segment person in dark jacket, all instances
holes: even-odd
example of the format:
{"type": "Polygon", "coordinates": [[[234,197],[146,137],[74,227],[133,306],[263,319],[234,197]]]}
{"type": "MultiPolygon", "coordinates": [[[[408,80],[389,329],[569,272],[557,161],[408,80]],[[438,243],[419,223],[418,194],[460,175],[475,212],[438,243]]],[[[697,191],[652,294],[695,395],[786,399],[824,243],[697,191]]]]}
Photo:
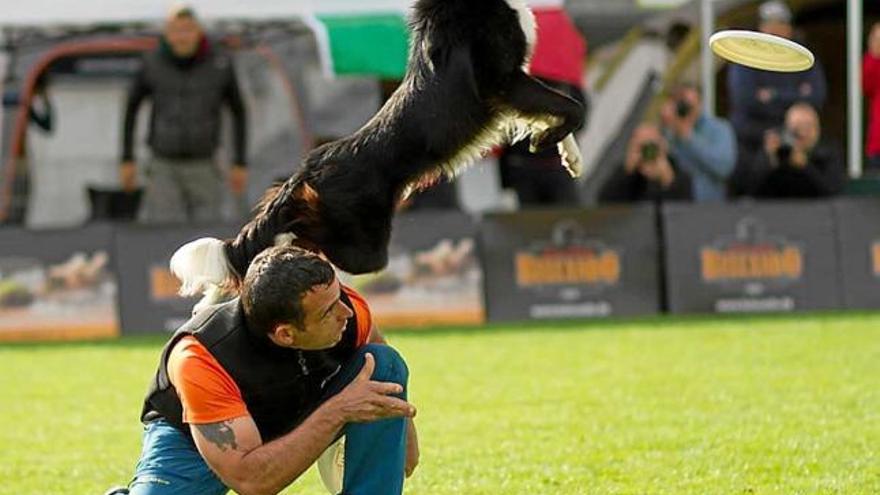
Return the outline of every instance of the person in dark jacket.
{"type": "Polygon", "coordinates": [[[246,159],[246,126],[245,111],[230,57],[210,44],[193,11],[185,6],[171,11],[157,50],[147,54],[129,92],[124,119],[122,161],[120,176],[123,189],[130,192],[138,186],[134,147],[135,127],[139,106],[147,97],[152,100],[148,140],[152,156],[146,168],[147,181],[141,213],[142,219],[147,222],[211,221],[219,219],[223,197],[223,179],[214,157],[220,141],[222,107],[228,106],[232,115],[234,137],[233,164],[228,175],[229,187],[235,195],[242,195],[247,182],[246,159]]]}
{"type": "Polygon", "coordinates": [[[677,167],[668,153],[668,146],[657,125],[646,123],[636,128],[628,144],[624,163],[618,167],[602,188],[599,195],[599,201],[603,203],[616,202],[658,201],[667,200],[692,200],[692,179],[687,173],[677,167]]]}
{"type": "Polygon", "coordinates": [[[781,132],[769,131],[765,139],[764,152],[756,160],[754,167],[757,172],[755,196],[763,198],[815,198],[832,196],[840,193],[843,189],[846,177],[841,150],[834,144],[822,141],[818,115],[815,109],[806,103],[800,103],[791,107],[786,114],[785,126],[781,132]]]}
{"type": "MultiPolygon", "coordinates": [[[[728,67],[727,84],[731,105],[730,120],[736,133],[739,149],[737,166],[730,180],[729,191],[732,196],[745,195],[748,185],[742,183],[751,172],[749,168],[756,156],[762,153],[765,131],[782,127],[787,109],[797,102],[807,102],[817,109],[821,109],[827,98],[826,78],[821,62],[817,59],[815,65],[807,71],[787,73],[764,71],[733,64],[728,67]]],[[[789,39],[794,38],[794,28],[792,24],[792,13],[784,2],[777,0],[763,2],[759,8],[759,28],[761,32],[789,39]]]]}
{"type": "Polygon", "coordinates": [[[344,466],[340,473],[338,460],[319,467],[327,485],[335,493],[370,494],[401,494],[405,475],[411,474],[419,458],[412,418],[416,409],[406,401],[408,372],[404,359],[382,339],[372,322],[367,304],[354,290],[340,285],[332,266],[319,255],[290,245],[268,248],[254,259],[243,281],[239,295],[230,301],[201,309],[168,340],[143,403],[144,445],[134,478],[128,488],[118,488],[106,493],[140,495],[221,495],[231,489],[238,493],[279,493],[328,451],[333,459],[339,437],[344,436],[344,466]]]}

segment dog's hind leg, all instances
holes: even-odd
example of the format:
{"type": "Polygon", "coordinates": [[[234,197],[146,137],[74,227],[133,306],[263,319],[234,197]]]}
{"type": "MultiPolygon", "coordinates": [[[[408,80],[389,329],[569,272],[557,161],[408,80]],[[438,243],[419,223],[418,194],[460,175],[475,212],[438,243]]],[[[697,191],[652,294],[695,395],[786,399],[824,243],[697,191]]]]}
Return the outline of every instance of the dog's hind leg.
{"type": "Polygon", "coordinates": [[[538,133],[532,135],[531,143],[534,149],[541,150],[560,142],[579,127],[584,121],[585,110],[580,103],[565,95],[548,87],[536,79],[529,76],[524,73],[518,73],[512,80],[509,88],[503,95],[503,101],[513,109],[527,118],[549,123],[549,127],[538,133]]]}

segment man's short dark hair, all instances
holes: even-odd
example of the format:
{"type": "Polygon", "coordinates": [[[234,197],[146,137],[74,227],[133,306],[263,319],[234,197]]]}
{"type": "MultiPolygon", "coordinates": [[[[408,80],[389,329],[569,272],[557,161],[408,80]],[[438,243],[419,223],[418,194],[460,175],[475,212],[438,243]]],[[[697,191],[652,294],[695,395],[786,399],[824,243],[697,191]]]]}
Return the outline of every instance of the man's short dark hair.
{"type": "Polygon", "coordinates": [[[335,272],[331,265],[315,253],[293,246],[279,246],[267,249],[258,255],[249,266],[241,287],[241,301],[249,329],[254,333],[264,335],[269,333],[279,324],[292,323],[301,328],[305,317],[302,306],[302,300],[308,291],[315,287],[330,285],[335,278],[335,272]]]}

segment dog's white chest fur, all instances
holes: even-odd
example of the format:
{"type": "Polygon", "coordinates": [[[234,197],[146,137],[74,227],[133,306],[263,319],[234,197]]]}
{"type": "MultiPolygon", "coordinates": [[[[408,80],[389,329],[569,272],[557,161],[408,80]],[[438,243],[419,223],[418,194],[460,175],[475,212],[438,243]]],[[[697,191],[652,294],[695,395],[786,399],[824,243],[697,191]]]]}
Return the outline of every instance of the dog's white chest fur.
{"type": "Polygon", "coordinates": [[[536,23],[533,13],[528,7],[525,0],[505,0],[510,7],[510,8],[516,11],[518,15],[520,25],[526,39],[528,47],[528,53],[531,54],[537,38],[536,23]]]}

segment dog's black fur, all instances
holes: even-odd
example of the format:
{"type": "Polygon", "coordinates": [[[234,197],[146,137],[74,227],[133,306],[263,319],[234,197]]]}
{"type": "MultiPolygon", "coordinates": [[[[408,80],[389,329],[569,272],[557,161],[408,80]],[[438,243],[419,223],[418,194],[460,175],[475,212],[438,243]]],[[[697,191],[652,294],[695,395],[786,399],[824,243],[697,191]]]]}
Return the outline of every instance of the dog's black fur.
{"type": "Polygon", "coordinates": [[[226,257],[239,276],[244,274],[250,261],[261,251],[273,244],[276,235],[289,232],[322,252],[340,269],[356,274],[379,270],[387,264],[391,221],[397,205],[409,190],[431,182],[442,173],[453,174],[457,167],[478,156],[484,150],[508,138],[512,120],[549,121],[550,128],[532,135],[532,143],[538,150],[558,143],[583,121],[583,109],[578,102],[548,88],[524,72],[530,48],[516,11],[504,0],[418,0],[413,10],[411,51],[408,71],[401,85],[376,116],[352,136],[321,146],[309,154],[302,169],[278,188],[269,191],[255,218],[243,228],[238,237],[225,243],[226,257]]]}

